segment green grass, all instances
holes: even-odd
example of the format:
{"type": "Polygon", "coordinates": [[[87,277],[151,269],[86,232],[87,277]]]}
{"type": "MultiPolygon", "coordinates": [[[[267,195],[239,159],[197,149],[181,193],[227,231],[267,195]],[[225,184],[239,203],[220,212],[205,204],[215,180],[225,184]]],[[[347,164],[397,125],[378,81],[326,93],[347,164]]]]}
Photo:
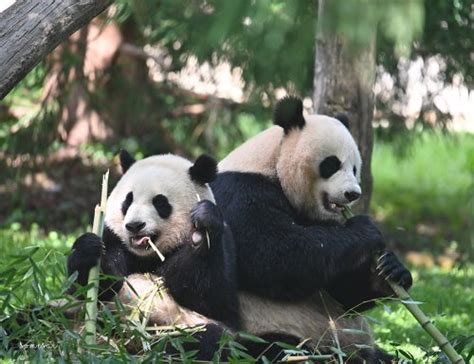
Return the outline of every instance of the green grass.
{"type": "Polygon", "coordinates": [[[450,245],[465,254],[470,253],[473,224],[474,172],[474,135],[447,135],[430,131],[410,137],[413,140],[405,141],[403,134],[389,144],[381,141],[375,144],[372,168],[374,180],[374,188],[371,208],[376,219],[383,224],[389,237],[394,238],[404,249],[429,249],[439,253],[450,245]]]}

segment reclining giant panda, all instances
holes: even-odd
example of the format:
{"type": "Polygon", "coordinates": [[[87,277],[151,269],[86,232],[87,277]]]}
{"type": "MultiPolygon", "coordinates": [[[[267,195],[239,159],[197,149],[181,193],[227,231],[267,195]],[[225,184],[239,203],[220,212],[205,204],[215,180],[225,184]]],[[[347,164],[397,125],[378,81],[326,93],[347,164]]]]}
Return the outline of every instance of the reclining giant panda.
{"type": "MultiPolygon", "coordinates": [[[[200,156],[194,164],[183,158],[172,155],[159,155],[136,161],[123,150],[120,156],[123,174],[108,198],[103,239],[89,232],[76,239],[68,260],[68,274],[78,272],[77,281],[78,285],[86,285],[90,268],[100,262],[102,273],[120,279],[102,279],[99,283],[99,299],[106,302],[112,300],[116,294],[123,303],[135,308],[151,289],[160,289],[160,295],[153,298],[150,310],[149,325],[183,325],[187,327],[204,325],[206,329],[195,336],[200,340],[198,359],[210,360],[218,348],[221,335],[226,329],[239,329],[239,314],[236,281],[235,252],[231,233],[214,201],[214,197],[208,185],[216,176],[217,164],[211,157],[200,156]],[[123,283],[126,276],[128,283],[123,283]]],[[[70,293],[77,289],[74,285],[70,293]]]]}
{"type": "Polygon", "coordinates": [[[220,163],[218,177],[211,185],[215,198],[232,230],[236,246],[240,303],[243,329],[257,335],[271,337],[275,334],[290,335],[301,340],[310,339],[308,344],[321,351],[330,351],[330,347],[340,348],[350,358],[356,362],[365,360],[369,362],[388,361],[390,357],[375,347],[368,325],[361,315],[348,316],[347,311],[362,311],[373,306],[372,300],[393,294],[383,278],[388,277],[408,290],[413,280],[410,274],[393,253],[387,251],[381,233],[367,216],[356,216],[345,222],[341,214],[342,208],[356,201],[361,194],[360,181],[361,158],[357,146],[348,129],[340,120],[322,115],[303,116],[302,101],[289,96],[278,103],[275,110],[274,121],[276,125],[262,132],[233,151],[220,163]],[[373,260],[383,252],[376,274],[372,269],[373,260]]]}

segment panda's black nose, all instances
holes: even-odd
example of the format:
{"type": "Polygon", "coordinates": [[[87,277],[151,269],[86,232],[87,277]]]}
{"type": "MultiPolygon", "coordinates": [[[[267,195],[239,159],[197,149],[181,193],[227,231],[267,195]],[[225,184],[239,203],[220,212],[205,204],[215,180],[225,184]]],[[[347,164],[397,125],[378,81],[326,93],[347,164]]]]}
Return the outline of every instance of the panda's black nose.
{"type": "Polygon", "coordinates": [[[146,223],[141,221],[135,221],[128,223],[125,225],[126,229],[133,233],[137,233],[139,232],[145,227],[146,223]]]}
{"type": "Polygon", "coordinates": [[[359,198],[361,194],[359,192],[353,191],[349,191],[351,192],[345,192],[344,194],[348,201],[351,202],[357,200],[359,198]]]}

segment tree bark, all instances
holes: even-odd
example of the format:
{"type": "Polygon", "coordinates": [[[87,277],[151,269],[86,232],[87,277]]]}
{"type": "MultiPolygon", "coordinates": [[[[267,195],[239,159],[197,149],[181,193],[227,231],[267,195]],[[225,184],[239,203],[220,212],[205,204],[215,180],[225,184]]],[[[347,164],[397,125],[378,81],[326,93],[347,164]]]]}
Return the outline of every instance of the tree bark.
{"type": "Polygon", "coordinates": [[[313,100],[314,111],[318,113],[332,115],[338,112],[343,112],[348,116],[350,123],[350,130],[356,141],[360,150],[363,163],[361,174],[363,195],[356,209],[361,212],[367,212],[370,202],[372,187],[371,160],[373,145],[373,136],[372,123],[374,104],[373,86],[375,78],[375,47],[376,25],[374,24],[371,38],[363,49],[359,48],[355,51],[344,37],[337,34],[331,20],[337,8],[330,8],[330,1],[324,0],[319,0],[318,15],[318,26],[316,38],[316,46],[313,100]]]}
{"type": "Polygon", "coordinates": [[[111,0],[17,0],[13,5],[0,14],[0,99],[3,99],[14,86],[25,77],[25,75],[62,41],[66,40],[68,36],[86,24],[110,5],[111,0]]]}

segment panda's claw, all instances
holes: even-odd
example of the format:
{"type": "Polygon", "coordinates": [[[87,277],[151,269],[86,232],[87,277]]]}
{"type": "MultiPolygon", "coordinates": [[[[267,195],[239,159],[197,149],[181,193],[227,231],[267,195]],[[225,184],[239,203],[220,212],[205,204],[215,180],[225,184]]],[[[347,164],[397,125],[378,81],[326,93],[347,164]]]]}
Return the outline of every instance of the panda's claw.
{"type": "Polygon", "coordinates": [[[389,252],[384,252],[382,255],[381,254],[377,260],[377,263],[384,259],[386,257],[389,252]]]}
{"type": "Polygon", "coordinates": [[[387,278],[387,277],[386,273],[388,269],[380,269],[378,273],[378,276],[382,276],[386,278],[387,278]]]}
{"type": "Polygon", "coordinates": [[[376,269],[378,276],[381,276],[388,280],[390,280],[406,289],[410,288],[412,283],[412,278],[410,273],[398,259],[394,253],[390,251],[383,254],[377,261],[376,269]]]}

